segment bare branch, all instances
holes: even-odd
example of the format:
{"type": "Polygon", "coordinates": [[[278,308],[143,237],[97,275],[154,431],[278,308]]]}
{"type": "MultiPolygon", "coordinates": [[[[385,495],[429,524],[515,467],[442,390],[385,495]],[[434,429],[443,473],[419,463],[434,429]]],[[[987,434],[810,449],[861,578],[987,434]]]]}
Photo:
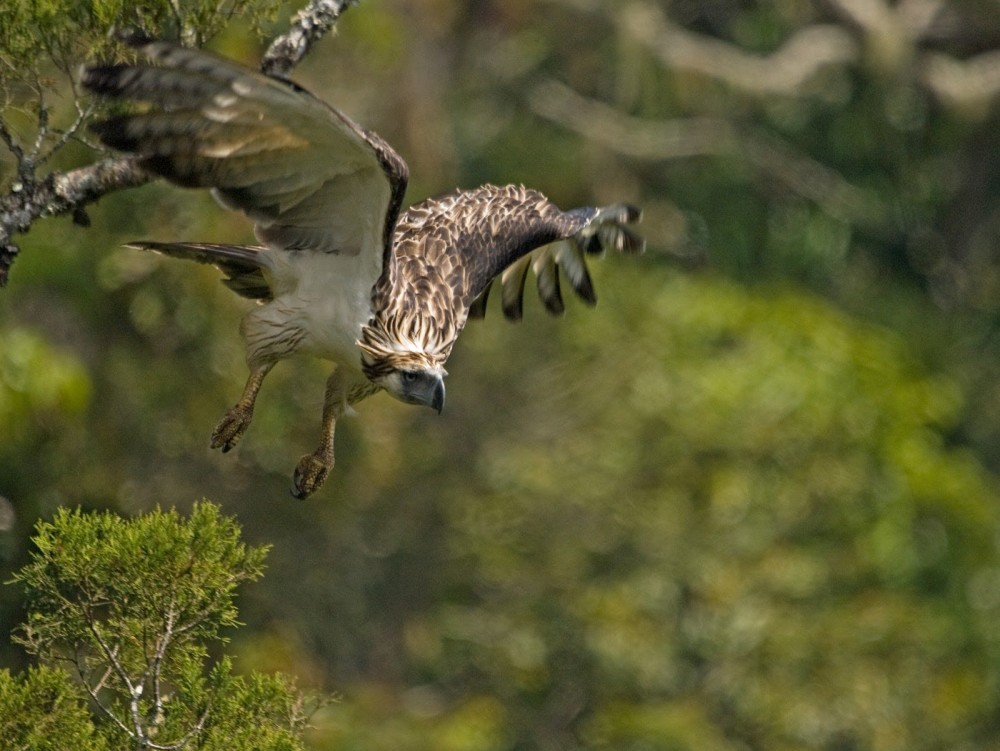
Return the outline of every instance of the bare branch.
{"type": "Polygon", "coordinates": [[[113,674],[113,670],[111,666],[108,666],[101,677],[95,685],[94,684],[93,690],[95,694],[103,690],[108,680],[113,674]]]}
{"type": "Polygon", "coordinates": [[[28,165],[33,168],[37,161],[49,132],[49,120],[50,110],[45,104],[43,99],[39,96],[38,107],[38,113],[37,117],[38,127],[37,133],[28,158],[28,165]]]}
{"type": "Polygon", "coordinates": [[[20,174],[22,164],[24,160],[24,152],[19,143],[2,118],[0,118],[0,139],[14,157],[18,165],[18,173],[20,174]]]}
{"type": "MultiPolygon", "coordinates": [[[[102,702],[99,695],[105,684],[114,671],[113,666],[109,664],[101,678],[95,686],[91,686],[89,680],[89,671],[84,668],[84,661],[77,649],[74,656],[68,659],[76,668],[78,677],[94,703],[108,719],[112,721],[118,728],[130,736],[131,731],[112,710],[102,702]]],[[[117,647],[114,655],[117,655],[117,647]]]]}
{"type": "Polygon", "coordinates": [[[87,224],[86,216],[83,212],[84,206],[113,191],[144,184],[152,178],[131,159],[105,159],[100,162],[66,173],[53,173],[39,183],[33,183],[31,174],[19,173],[19,180],[12,185],[10,194],[0,197],[0,287],[6,283],[9,269],[19,247],[11,241],[15,233],[28,231],[34,221],[43,217],[72,213],[78,224],[87,224]]]}
{"type": "Polygon", "coordinates": [[[832,216],[845,221],[871,224],[883,214],[876,200],[829,168],[775,137],[742,132],[728,120],[708,117],[681,118],[664,121],[643,120],[625,115],[604,103],[585,98],[562,84],[549,81],[537,86],[529,95],[529,104],[534,112],[618,153],[643,160],[658,161],[699,156],[720,156],[746,159],[758,170],[779,181],[787,188],[816,203],[832,216]]]}
{"type": "Polygon", "coordinates": [[[963,61],[941,53],[927,54],[923,60],[922,77],[928,87],[940,100],[974,114],[986,114],[992,104],[1000,95],[1000,51],[992,50],[963,61]]]}
{"type": "Polygon", "coordinates": [[[159,635],[151,664],[147,670],[146,677],[151,683],[153,690],[153,702],[152,713],[155,721],[159,720],[163,706],[163,700],[161,680],[161,668],[167,649],[171,642],[174,635],[173,631],[176,614],[171,606],[166,618],[163,633],[159,635]]]}
{"type": "Polygon", "coordinates": [[[53,131],[60,134],[45,151],[39,153],[35,160],[35,164],[38,166],[45,164],[49,158],[62,148],[71,140],[78,137],[80,129],[93,111],[92,107],[83,107],[78,99],[74,98],[74,107],[76,110],[76,117],[69,127],[61,131],[53,131]]]}
{"type": "MultiPolygon", "coordinates": [[[[133,729],[126,731],[137,740],[146,741],[145,733],[139,708],[139,702],[142,692],[142,683],[135,684],[129,675],[124,666],[118,659],[118,647],[113,647],[105,640],[92,615],[89,611],[85,610],[84,615],[88,627],[100,649],[105,659],[125,688],[130,698],[129,704],[133,729]]],[[[124,727],[124,723],[118,722],[120,726],[124,727]]]]}
{"type": "Polygon", "coordinates": [[[202,732],[211,712],[212,706],[210,701],[194,726],[174,743],[167,745],[160,745],[148,740],[146,742],[147,747],[159,751],[177,751],[185,747],[190,740],[202,732]]]}
{"type": "Polygon", "coordinates": [[[78,667],[78,674],[86,690],[94,703],[108,719],[112,721],[120,730],[131,737],[133,733],[129,727],[101,701],[98,695],[99,689],[91,687],[85,680],[85,673],[78,667]]]}
{"type": "Polygon", "coordinates": [[[812,25],[799,30],[778,49],[769,55],[762,56],[749,53],[729,43],[691,32],[669,20],[659,7],[645,3],[633,3],[620,14],[619,22],[628,35],[649,50],[668,68],[689,70],[718,80],[750,95],[796,95],[805,84],[824,68],[855,63],[861,53],[853,37],[845,29],[831,25],[812,25]]]}

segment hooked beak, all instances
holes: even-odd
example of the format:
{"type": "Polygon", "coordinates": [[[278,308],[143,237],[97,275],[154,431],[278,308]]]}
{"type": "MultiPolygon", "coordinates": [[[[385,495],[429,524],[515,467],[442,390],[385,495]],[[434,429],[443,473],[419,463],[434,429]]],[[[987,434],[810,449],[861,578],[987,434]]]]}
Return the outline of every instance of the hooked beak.
{"type": "Polygon", "coordinates": [[[443,409],[445,401],[445,387],[442,375],[426,372],[419,374],[416,378],[412,377],[400,381],[401,388],[398,393],[393,392],[395,396],[405,403],[430,407],[440,414],[443,409]]]}
{"type": "Polygon", "coordinates": [[[444,378],[438,377],[434,386],[432,400],[430,406],[437,411],[438,415],[442,413],[445,401],[445,387],[443,379],[444,378]]]}

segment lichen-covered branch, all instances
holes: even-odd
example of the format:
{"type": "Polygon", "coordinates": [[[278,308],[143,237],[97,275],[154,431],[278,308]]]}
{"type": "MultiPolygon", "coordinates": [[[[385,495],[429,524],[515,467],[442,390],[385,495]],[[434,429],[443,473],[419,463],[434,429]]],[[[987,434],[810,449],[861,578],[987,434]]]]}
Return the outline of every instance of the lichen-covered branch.
{"type": "Polygon", "coordinates": [[[349,7],[357,4],[358,0],[312,0],[306,7],[294,16],[289,31],[278,37],[271,43],[262,60],[260,68],[266,75],[283,76],[288,74],[294,66],[298,64],[314,43],[331,30],[339,16],[349,7]]]}
{"type": "Polygon", "coordinates": [[[51,216],[72,214],[77,223],[84,226],[88,223],[84,208],[102,196],[120,189],[141,185],[149,181],[151,176],[130,159],[108,158],[89,166],[63,173],[52,173],[37,182],[30,170],[25,170],[23,160],[19,165],[18,178],[11,186],[8,193],[0,198],[0,287],[7,283],[10,267],[19,250],[13,239],[15,234],[27,232],[36,220],[51,216]]]}
{"type": "MultiPolygon", "coordinates": [[[[0,115],[0,140],[15,163],[16,179],[10,184],[7,194],[0,196],[0,288],[8,281],[11,266],[20,250],[14,236],[27,232],[37,219],[70,214],[79,225],[87,226],[86,206],[104,196],[122,189],[141,186],[153,178],[132,159],[111,157],[69,172],[54,172],[40,176],[39,169],[46,159],[37,157],[37,149],[25,149],[0,115]]],[[[262,60],[260,69],[268,75],[283,76],[288,74],[308,52],[314,43],[331,30],[341,14],[358,0],[312,0],[293,18],[289,31],[273,40],[262,60]]],[[[84,119],[80,116],[59,139],[55,148],[76,137],[84,119]]],[[[45,117],[45,109],[40,107],[40,119],[45,117]]]]}

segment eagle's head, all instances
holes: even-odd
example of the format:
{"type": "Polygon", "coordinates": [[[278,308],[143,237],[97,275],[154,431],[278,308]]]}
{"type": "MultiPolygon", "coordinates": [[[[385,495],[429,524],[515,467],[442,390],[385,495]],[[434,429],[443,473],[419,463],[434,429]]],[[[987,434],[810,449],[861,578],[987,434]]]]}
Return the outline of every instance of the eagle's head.
{"type": "Polygon", "coordinates": [[[423,327],[408,327],[408,333],[404,336],[397,330],[398,326],[387,326],[379,319],[375,319],[362,328],[362,338],[357,343],[361,351],[362,370],[368,379],[404,403],[427,406],[441,413],[445,402],[444,363],[450,350],[450,341],[446,348],[437,345],[436,337],[413,336],[422,333],[423,327]]]}

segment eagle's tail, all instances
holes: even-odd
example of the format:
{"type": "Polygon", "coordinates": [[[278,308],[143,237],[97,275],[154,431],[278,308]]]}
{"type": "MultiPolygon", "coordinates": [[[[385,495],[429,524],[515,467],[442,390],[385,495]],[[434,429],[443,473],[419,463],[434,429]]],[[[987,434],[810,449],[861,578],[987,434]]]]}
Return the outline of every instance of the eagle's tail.
{"type": "Polygon", "coordinates": [[[126,243],[126,247],[157,252],[176,257],[213,265],[226,275],[222,282],[228,287],[241,296],[262,301],[271,299],[272,291],[262,271],[270,265],[266,256],[261,253],[264,248],[258,246],[223,244],[184,242],[169,243],[138,241],[126,243]]]}

